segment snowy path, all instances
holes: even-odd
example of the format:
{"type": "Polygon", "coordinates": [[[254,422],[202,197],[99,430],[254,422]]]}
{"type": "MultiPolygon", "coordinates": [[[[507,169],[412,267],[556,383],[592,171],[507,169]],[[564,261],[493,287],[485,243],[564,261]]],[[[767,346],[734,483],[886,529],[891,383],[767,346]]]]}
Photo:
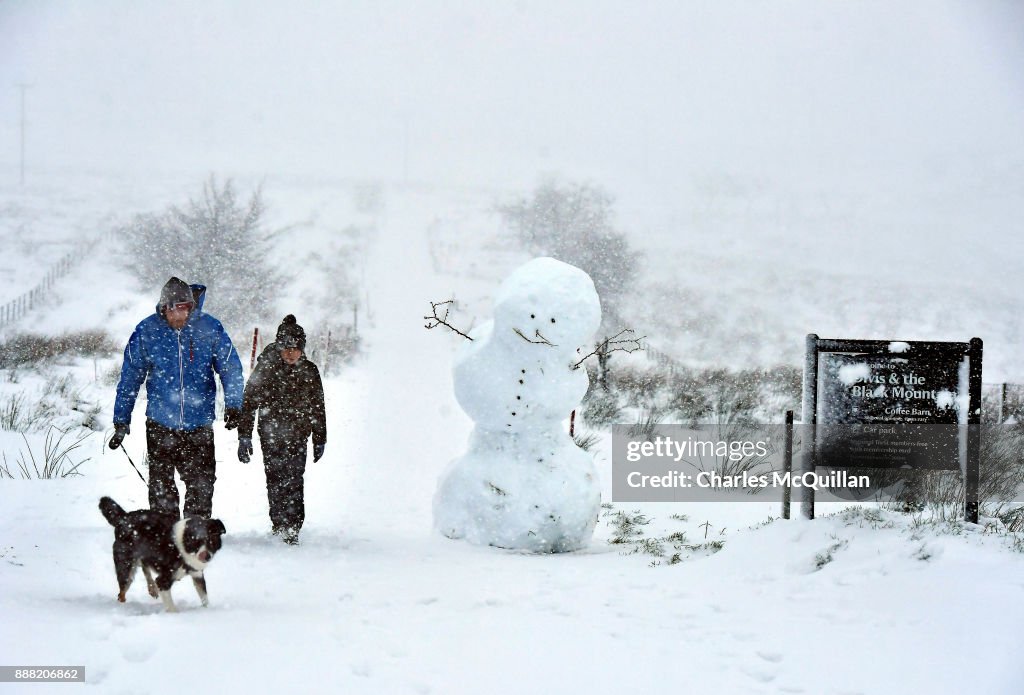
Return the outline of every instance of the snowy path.
{"type": "Polygon", "coordinates": [[[413,211],[393,207],[380,219],[380,227],[367,264],[370,326],[365,329],[366,355],[328,386],[331,443],[324,463],[332,482],[312,491],[311,504],[322,511],[324,519],[338,519],[340,529],[352,524],[355,532],[372,529],[372,536],[400,534],[407,539],[430,536],[430,501],[438,471],[438,462],[460,447],[471,423],[460,414],[452,394],[450,374],[450,339],[440,331],[425,331],[422,318],[433,300],[446,292],[445,283],[432,272],[425,231],[429,221],[413,211]],[[340,505],[335,495],[340,489],[344,497],[340,505]]]}
{"type": "MultiPolygon", "coordinates": [[[[301,545],[292,549],[270,539],[259,457],[246,467],[234,460],[235,435],[217,428],[219,476],[214,508],[229,528],[224,550],[207,571],[212,607],[201,610],[190,586],[180,582],[173,592],[183,612],[167,616],[138,583],[119,606],[109,554],[111,532],[95,508],[100,494],[110,494],[131,509],[146,503],[141,483],[119,455],[98,452],[81,479],[47,483],[14,481],[0,484],[0,664],[85,664],[91,693],[152,693],[191,692],[498,693],[956,693],[972,690],[1010,694],[1024,691],[1024,673],[1014,645],[1024,614],[1024,556],[1005,551],[994,538],[931,537],[831,520],[779,522],[757,531],[732,534],[717,556],[651,569],[643,556],[623,557],[599,539],[584,553],[546,557],[527,556],[451,542],[431,533],[430,501],[438,475],[450,458],[461,453],[470,425],[450,394],[451,338],[421,326],[428,300],[448,297],[452,280],[434,274],[427,251],[427,230],[440,201],[408,194],[389,202],[367,269],[372,322],[366,329],[367,355],[327,383],[329,438],[326,458],[307,468],[307,522],[301,545]]],[[[690,509],[657,509],[662,518],[676,510],[693,515],[688,532],[708,514],[721,526],[724,510],[690,505],[690,509]]],[[[139,459],[142,436],[133,432],[128,448],[139,459]]],[[[62,692],[71,686],[35,686],[27,692],[62,692]]]]}

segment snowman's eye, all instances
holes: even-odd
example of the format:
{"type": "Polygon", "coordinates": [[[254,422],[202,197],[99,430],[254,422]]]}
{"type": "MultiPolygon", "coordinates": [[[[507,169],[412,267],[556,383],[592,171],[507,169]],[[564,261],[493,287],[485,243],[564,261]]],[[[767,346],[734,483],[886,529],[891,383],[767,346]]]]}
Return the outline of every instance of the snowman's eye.
{"type": "Polygon", "coordinates": [[[556,322],[555,318],[551,318],[551,323],[555,324],[554,323],[556,322]]]}
{"type": "Polygon", "coordinates": [[[531,319],[534,319],[536,315],[532,314],[530,316],[531,319]]]}

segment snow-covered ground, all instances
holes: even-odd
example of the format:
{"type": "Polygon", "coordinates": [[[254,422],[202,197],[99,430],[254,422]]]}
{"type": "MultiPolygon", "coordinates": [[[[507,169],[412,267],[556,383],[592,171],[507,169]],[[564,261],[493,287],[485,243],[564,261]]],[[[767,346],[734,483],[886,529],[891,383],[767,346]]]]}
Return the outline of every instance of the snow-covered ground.
{"type": "MultiPolygon", "coordinates": [[[[139,581],[119,605],[110,554],[112,531],[96,509],[100,495],[111,495],[128,510],[146,505],[145,489],[121,452],[107,451],[97,435],[90,438],[82,476],[59,481],[0,481],[0,662],[4,665],[85,665],[88,691],[104,693],[238,692],[453,693],[588,692],[785,693],[1024,693],[1024,663],[1016,646],[1024,614],[1024,557],[1012,536],[978,526],[923,526],[904,516],[861,514],[767,523],[778,507],[764,503],[637,505],[653,519],[650,535],[684,531],[692,543],[724,539],[721,552],[684,552],[682,563],[653,565],[650,555],[624,555],[607,542],[613,531],[605,517],[589,549],[565,555],[535,556],[477,547],[443,538],[431,532],[431,499],[439,475],[451,459],[462,454],[472,424],[454,401],[450,368],[458,337],[422,328],[429,301],[459,296],[467,322],[487,316],[489,294],[519,258],[481,228],[490,194],[390,188],[381,211],[362,215],[351,206],[351,189],[293,187],[273,207],[281,221],[310,220],[288,239],[295,304],[323,279],[303,264],[353,222],[365,227],[363,356],[325,381],[329,433],[325,458],[307,467],[307,522],[298,548],[271,540],[260,456],[245,466],[235,459],[236,435],[217,425],[218,479],[213,508],[228,528],[225,545],[206,573],[212,605],[203,610],[187,582],[173,589],[181,612],[167,615],[139,581]]],[[[63,286],[37,317],[44,327],[104,325],[121,340],[156,297],[120,289],[112,259],[93,253],[81,262],[78,281],[63,286]],[[79,304],[81,286],[96,287],[103,300],[79,304]]],[[[138,464],[144,450],[141,403],[126,447],[138,464]]],[[[334,307],[284,306],[308,327],[334,307]]],[[[611,496],[607,435],[596,453],[606,500],[611,496]]],[[[114,391],[100,379],[101,364],[93,384],[108,422],[114,391]]],[[[11,692],[53,692],[78,686],[4,685],[11,692]]],[[[20,444],[10,436],[2,441],[9,461],[20,444]]]]}

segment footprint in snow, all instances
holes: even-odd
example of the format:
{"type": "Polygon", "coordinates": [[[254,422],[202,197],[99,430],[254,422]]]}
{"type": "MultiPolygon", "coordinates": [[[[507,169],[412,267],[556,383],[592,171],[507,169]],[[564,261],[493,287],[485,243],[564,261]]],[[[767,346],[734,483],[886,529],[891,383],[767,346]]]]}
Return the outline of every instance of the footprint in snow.
{"type": "Polygon", "coordinates": [[[156,641],[125,641],[119,645],[120,650],[122,655],[125,660],[133,663],[141,663],[147,661],[152,657],[156,650],[156,641]]]}
{"type": "Polygon", "coordinates": [[[769,683],[775,679],[776,675],[761,666],[755,665],[741,665],[740,671],[751,678],[762,683],[769,683]]]}

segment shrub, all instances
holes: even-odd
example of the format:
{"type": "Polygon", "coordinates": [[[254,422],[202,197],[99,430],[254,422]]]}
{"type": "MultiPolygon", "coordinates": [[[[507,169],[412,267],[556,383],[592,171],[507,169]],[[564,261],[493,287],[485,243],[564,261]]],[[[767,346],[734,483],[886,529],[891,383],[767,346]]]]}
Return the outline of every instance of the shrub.
{"type": "Polygon", "coordinates": [[[612,197],[600,187],[587,183],[560,184],[553,180],[538,185],[532,195],[499,207],[498,211],[515,232],[520,243],[532,253],[548,255],[578,267],[587,272],[593,280],[606,312],[614,315],[621,299],[632,287],[636,280],[640,255],[631,249],[625,235],[615,229],[612,197]]]}
{"type": "Polygon", "coordinates": [[[240,204],[230,179],[220,187],[212,176],[204,185],[201,197],[191,199],[182,207],[172,206],[162,213],[137,215],[133,221],[119,230],[126,249],[126,266],[140,282],[144,290],[154,293],[172,276],[179,276],[187,282],[205,284],[211,289],[210,298],[203,306],[230,328],[250,325],[275,319],[273,299],[284,286],[283,278],[270,265],[272,233],[263,230],[264,209],[260,189],[256,190],[246,205],[240,204]]]}
{"type": "Polygon", "coordinates": [[[637,422],[631,425],[627,433],[630,438],[644,439],[649,441],[653,441],[656,435],[658,426],[662,420],[662,414],[656,409],[651,409],[645,413],[642,410],[639,416],[637,422]]]}
{"type": "Polygon", "coordinates": [[[61,356],[109,356],[117,352],[119,348],[104,330],[86,330],[54,336],[28,333],[16,334],[0,344],[0,369],[11,369],[27,364],[31,364],[61,356]]]}
{"type": "MultiPolygon", "coordinates": [[[[979,497],[980,513],[985,516],[998,517],[1008,516],[1012,524],[1017,518],[1013,506],[1024,486],[1024,428],[1019,425],[985,425],[981,430],[979,497]]],[[[886,507],[907,512],[927,510],[938,519],[955,519],[963,516],[966,492],[963,474],[958,471],[888,471],[872,477],[877,485],[902,484],[903,488],[886,507]]]]}
{"type": "Polygon", "coordinates": [[[621,414],[621,409],[618,402],[618,398],[614,393],[606,392],[600,389],[593,389],[584,399],[581,410],[581,417],[588,426],[603,427],[613,424],[618,420],[621,414]]]}

